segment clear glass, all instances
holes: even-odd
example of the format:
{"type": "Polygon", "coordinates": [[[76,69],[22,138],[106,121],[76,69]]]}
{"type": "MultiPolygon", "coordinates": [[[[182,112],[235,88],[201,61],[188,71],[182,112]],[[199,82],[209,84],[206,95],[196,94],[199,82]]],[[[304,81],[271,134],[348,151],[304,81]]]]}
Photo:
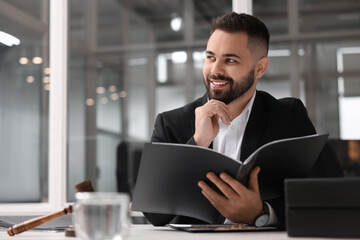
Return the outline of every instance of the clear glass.
{"type": "Polygon", "coordinates": [[[12,1],[1,1],[0,26],[1,35],[8,33],[19,40],[7,45],[3,42],[4,38],[0,36],[0,167],[0,192],[5,193],[0,196],[0,203],[46,202],[48,197],[47,187],[48,183],[47,173],[48,169],[48,134],[49,74],[49,43],[48,39],[49,27],[49,2],[41,0],[28,1],[24,0],[16,0],[12,1]]]}
{"type": "Polygon", "coordinates": [[[129,218],[129,196],[123,193],[89,192],[76,194],[76,202],[74,209],[73,220],[76,232],[76,236],[83,240],[120,240],[125,238],[130,223],[129,218]]]}

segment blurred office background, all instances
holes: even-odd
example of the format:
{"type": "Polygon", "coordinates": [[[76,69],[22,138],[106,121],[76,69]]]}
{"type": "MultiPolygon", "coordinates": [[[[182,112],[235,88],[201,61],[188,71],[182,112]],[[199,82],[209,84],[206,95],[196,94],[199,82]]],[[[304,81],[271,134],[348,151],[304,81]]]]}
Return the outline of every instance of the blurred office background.
{"type": "MultiPolygon", "coordinates": [[[[67,201],[74,201],[74,184],[90,178],[98,191],[117,191],[117,148],[120,143],[149,141],[156,115],[160,112],[179,107],[203,95],[204,91],[202,69],[205,48],[209,33],[211,18],[232,10],[235,0],[69,0],[68,31],[67,138],[67,201]]],[[[307,107],[310,116],[319,133],[330,133],[331,139],[360,139],[360,1],[350,0],[252,0],[252,13],[265,22],[270,30],[271,37],[269,57],[270,68],[258,84],[258,89],[265,90],[277,97],[293,96],[301,98],[307,107]]],[[[49,110],[49,98],[52,81],[49,60],[49,0],[0,0],[0,39],[13,39],[12,45],[3,40],[0,45],[0,203],[48,202],[49,110]],[[6,34],[14,36],[15,40],[6,34]]]]}

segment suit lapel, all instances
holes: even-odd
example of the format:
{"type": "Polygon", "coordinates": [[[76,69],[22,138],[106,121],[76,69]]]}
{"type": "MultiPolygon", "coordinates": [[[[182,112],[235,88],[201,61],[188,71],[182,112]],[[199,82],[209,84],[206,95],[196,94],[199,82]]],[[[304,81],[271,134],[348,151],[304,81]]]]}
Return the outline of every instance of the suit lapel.
{"type": "Polygon", "coordinates": [[[244,134],[242,142],[241,151],[241,161],[243,161],[260,146],[260,141],[264,130],[269,118],[269,113],[266,109],[262,100],[261,93],[257,92],[251,112],[244,134]]]}

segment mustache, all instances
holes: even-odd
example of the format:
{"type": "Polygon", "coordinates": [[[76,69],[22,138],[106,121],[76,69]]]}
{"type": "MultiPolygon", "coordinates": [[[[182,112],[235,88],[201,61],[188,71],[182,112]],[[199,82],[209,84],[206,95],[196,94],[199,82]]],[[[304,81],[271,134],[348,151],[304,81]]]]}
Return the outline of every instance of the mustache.
{"type": "Polygon", "coordinates": [[[233,82],[233,79],[229,77],[227,77],[223,75],[210,75],[206,78],[209,80],[211,79],[214,80],[221,80],[231,82],[233,82]]]}

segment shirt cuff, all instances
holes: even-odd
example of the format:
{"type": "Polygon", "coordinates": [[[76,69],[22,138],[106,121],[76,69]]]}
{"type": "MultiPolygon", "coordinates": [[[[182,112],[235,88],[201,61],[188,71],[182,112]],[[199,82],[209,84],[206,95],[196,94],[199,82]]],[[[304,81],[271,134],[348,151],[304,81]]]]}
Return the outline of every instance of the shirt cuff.
{"type": "Polygon", "coordinates": [[[278,224],[278,219],[274,210],[270,204],[266,202],[265,201],[265,205],[266,203],[269,209],[269,220],[267,224],[264,226],[274,226],[278,224]]]}

